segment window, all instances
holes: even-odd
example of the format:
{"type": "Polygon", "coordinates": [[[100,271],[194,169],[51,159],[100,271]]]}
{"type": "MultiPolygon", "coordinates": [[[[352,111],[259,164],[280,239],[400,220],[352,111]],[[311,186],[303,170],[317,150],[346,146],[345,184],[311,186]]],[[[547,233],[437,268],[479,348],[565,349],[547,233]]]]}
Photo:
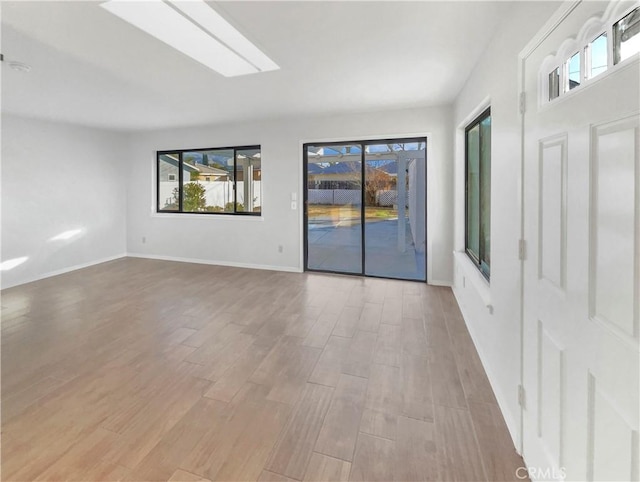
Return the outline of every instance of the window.
{"type": "Polygon", "coordinates": [[[261,215],[261,146],[246,146],[239,147],[181,150],[177,151],[163,151],[157,153],[157,212],[167,212],[209,214],[261,215]]]}
{"type": "Polygon", "coordinates": [[[603,33],[592,42],[589,44],[587,57],[590,61],[589,78],[592,78],[607,70],[607,34],[603,33]]]}
{"type": "Polygon", "coordinates": [[[563,96],[582,85],[590,83],[593,79],[627,59],[637,55],[640,51],[640,6],[623,13],[613,13],[607,18],[595,21],[595,28],[590,25],[587,33],[563,46],[558,54],[550,60],[543,63],[540,73],[541,87],[539,94],[542,102],[548,102],[563,96]]]}
{"type": "Polygon", "coordinates": [[[614,24],[613,28],[614,50],[614,64],[617,64],[637,53],[640,52],[640,6],[614,24]]]}
{"type": "Polygon", "coordinates": [[[560,69],[556,67],[549,75],[549,100],[557,98],[560,94],[560,69]]]}
{"type": "Polygon", "coordinates": [[[579,86],[581,82],[581,71],[580,52],[573,55],[568,61],[566,65],[567,71],[567,84],[565,87],[565,92],[579,86]]]}
{"type": "Polygon", "coordinates": [[[491,167],[491,120],[490,109],[487,109],[465,129],[466,181],[466,211],[465,250],[484,276],[489,280],[490,274],[490,253],[491,167]]]}

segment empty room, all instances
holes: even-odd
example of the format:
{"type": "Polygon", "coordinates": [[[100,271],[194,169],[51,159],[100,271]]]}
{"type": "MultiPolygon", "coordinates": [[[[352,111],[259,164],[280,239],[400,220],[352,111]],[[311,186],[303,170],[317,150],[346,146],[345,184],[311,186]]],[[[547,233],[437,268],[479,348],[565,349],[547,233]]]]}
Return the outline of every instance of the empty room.
{"type": "Polygon", "coordinates": [[[8,481],[275,481],[639,481],[640,473],[640,5],[637,1],[256,1],[157,0],[1,1],[0,5],[1,143],[0,295],[1,315],[1,479],[8,481]]]}

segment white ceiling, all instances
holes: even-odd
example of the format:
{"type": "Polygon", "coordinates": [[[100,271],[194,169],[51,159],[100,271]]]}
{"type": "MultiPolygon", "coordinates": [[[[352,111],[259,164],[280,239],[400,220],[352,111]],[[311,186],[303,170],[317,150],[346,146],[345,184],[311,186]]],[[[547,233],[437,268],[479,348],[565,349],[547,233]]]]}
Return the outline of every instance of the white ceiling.
{"type": "Polygon", "coordinates": [[[122,130],[139,130],[290,116],[369,111],[452,103],[499,23],[507,18],[512,2],[303,2],[241,1],[216,3],[214,7],[279,65],[282,70],[232,78],[223,77],[128,24],[99,7],[99,2],[61,2],[2,2],[2,52],[6,60],[22,61],[32,66],[31,73],[18,72],[2,66],[2,108],[4,112],[122,130]]]}

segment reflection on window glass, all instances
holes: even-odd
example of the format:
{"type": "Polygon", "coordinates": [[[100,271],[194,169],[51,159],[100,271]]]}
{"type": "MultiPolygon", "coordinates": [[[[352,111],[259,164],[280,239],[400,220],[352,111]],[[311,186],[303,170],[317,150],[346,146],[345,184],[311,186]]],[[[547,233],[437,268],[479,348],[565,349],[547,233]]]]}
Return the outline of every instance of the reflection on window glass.
{"type": "Polygon", "coordinates": [[[588,51],[590,56],[590,68],[589,77],[592,78],[606,71],[607,69],[607,36],[605,32],[590,43],[588,51]]]}
{"type": "Polygon", "coordinates": [[[478,124],[477,124],[467,132],[467,244],[467,249],[469,253],[473,255],[476,261],[479,257],[480,197],[480,167],[479,162],[480,158],[479,153],[480,149],[479,144],[479,133],[480,129],[478,124]]]}
{"type": "Polygon", "coordinates": [[[179,211],[179,206],[178,202],[179,196],[179,184],[178,180],[179,172],[179,153],[169,153],[160,155],[158,159],[158,209],[164,211],[179,211]]]}
{"type": "Polygon", "coordinates": [[[613,26],[614,45],[614,65],[630,57],[640,51],[640,7],[631,12],[613,26]]]}
{"type": "Polygon", "coordinates": [[[549,101],[559,97],[560,91],[560,69],[559,67],[552,71],[549,75],[549,101]]]}
{"type": "Polygon", "coordinates": [[[567,63],[568,83],[568,91],[580,85],[581,80],[580,75],[580,53],[578,52],[570,58],[567,63]]]}
{"type": "Polygon", "coordinates": [[[480,121],[480,216],[479,239],[481,258],[481,271],[488,276],[490,268],[490,223],[491,205],[490,201],[491,185],[491,117],[489,116],[480,121]]]}
{"type": "Polygon", "coordinates": [[[236,212],[255,212],[259,213],[261,210],[261,194],[260,190],[261,182],[261,154],[259,149],[236,150],[236,212]]]}

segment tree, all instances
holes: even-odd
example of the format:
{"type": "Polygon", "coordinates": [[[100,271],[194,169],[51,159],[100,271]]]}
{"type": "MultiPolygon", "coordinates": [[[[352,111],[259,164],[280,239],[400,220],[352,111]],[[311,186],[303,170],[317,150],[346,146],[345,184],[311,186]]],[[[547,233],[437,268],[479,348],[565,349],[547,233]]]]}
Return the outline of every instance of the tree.
{"type": "MultiPolygon", "coordinates": [[[[203,185],[198,182],[190,182],[183,185],[183,211],[188,212],[200,212],[206,210],[206,196],[205,198],[206,191],[203,185]]],[[[176,187],[173,192],[174,197],[177,203],[179,195],[179,191],[176,187]]]]}
{"type": "Polygon", "coordinates": [[[365,202],[367,206],[377,206],[378,204],[376,197],[377,192],[384,189],[388,189],[392,179],[387,173],[379,169],[367,166],[366,169],[366,182],[364,183],[365,197],[365,202]]]}

